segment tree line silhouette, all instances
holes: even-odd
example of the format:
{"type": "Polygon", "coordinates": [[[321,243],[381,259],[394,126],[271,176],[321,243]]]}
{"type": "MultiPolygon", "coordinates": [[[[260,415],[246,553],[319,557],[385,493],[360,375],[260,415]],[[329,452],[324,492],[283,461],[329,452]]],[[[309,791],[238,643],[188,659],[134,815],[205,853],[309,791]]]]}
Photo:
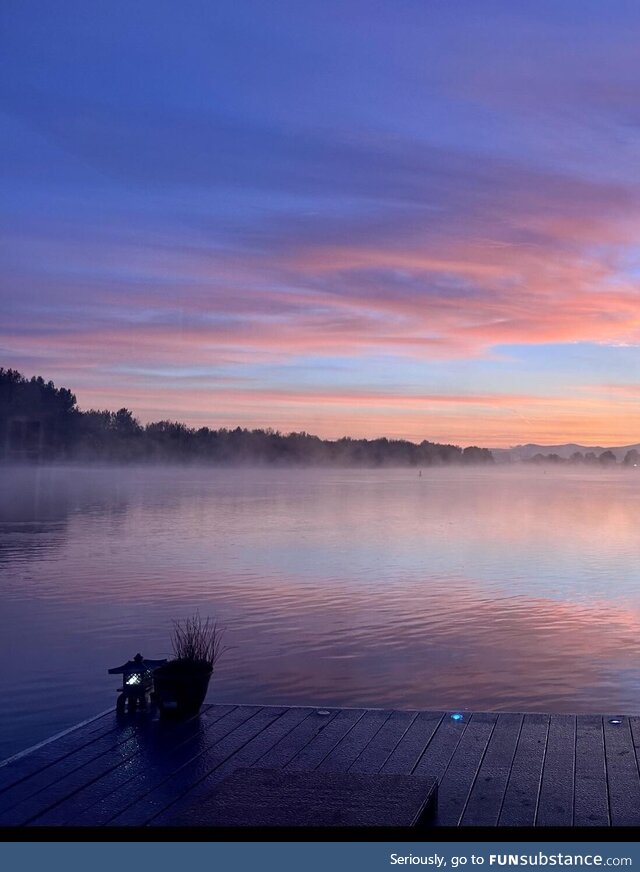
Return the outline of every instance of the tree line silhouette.
{"type": "Polygon", "coordinates": [[[379,438],[370,440],[345,437],[335,440],[326,440],[305,432],[284,434],[270,429],[212,429],[208,427],[192,428],[182,423],[166,420],[142,425],[129,409],[80,411],[74,394],[68,388],[58,388],[38,375],[28,379],[16,370],[0,368],[0,456],[7,460],[39,461],[44,460],[64,460],[130,462],[205,462],[223,464],[253,463],[262,464],[389,466],[394,465],[424,467],[448,464],[493,463],[494,459],[489,449],[473,446],[462,449],[456,445],[379,438]]]}

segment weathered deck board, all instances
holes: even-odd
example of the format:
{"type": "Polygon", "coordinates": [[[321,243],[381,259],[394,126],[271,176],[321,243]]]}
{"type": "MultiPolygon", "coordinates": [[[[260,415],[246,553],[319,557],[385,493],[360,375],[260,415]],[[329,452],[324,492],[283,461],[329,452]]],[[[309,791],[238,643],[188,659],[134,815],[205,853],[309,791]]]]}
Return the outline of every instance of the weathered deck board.
{"type": "Polygon", "coordinates": [[[259,759],[256,764],[263,768],[283,768],[289,764],[302,749],[313,741],[328,725],[338,714],[338,710],[334,710],[325,715],[312,710],[304,720],[288,734],[286,735],[259,759]]]}
{"type": "Polygon", "coordinates": [[[204,797],[208,797],[216,785],[238,768],[253,766],[269,750],[296,727],[309,713],[308,709],[290,708],[285,710],[261,731],[234,753],[214,768],[202,779],[188,790],[177,802],[173,802],[159,813],[144,822],[154,826],[172,825],[186,808],[204,797]]]}
{"type": "Polygon", "coordinates": [[[324,759],[318,767],[318,771],[329,772],[346,772],[372,740],[391,715],[391,711],[375,710],[370,710],[362,717],[353,728],[324,759]]]}
{"type": "Polygon", "coordinates": [[[363,750],[351,766],[349,771],[356,774],[375,774],[382,768],[417,716],[418,712],[406,711],[393,711],[390,717],[363,750]]]}
{"type": "MultiPolygon", "coordinates": [[[[148,719],[141,718],[129,724],[118,725],[114,722],[113,728],[95,737],[93,741],[73,749],[62,758],[50,763],[43,769],[28,776],[5,790],[0,796],[0,826],[25,824],[46,809],[62,801],[76,791],[101,779],[103,775],[117,769],[124,763],[130,763],[143,749],[150,750],[158,724],[148,719]]],[[[162,735],[173,745],[192,721],[168,726],[162,735]]],[[[195,727],[200,731],[201,727],[194,718],[195,727]]]]}
{"type": "MultiPolygon", "coordinates": [[[[25,777],[0,794],[0,826],[27,824],[45,811],[78,792],[83,795],[87,786],[104,785],[104,776],[123,771],[130,772],[141,752],[145,752],[142,765],[147,771],[149,754],[153,751],[158,724],[152,720],[141,718],[132,723],[118,725],[114,718],[109,730],[95,735],[93,741],[78,745],[62,758],[53,761],[40,770],[25,777]]],[[[205,709],[200,718],[167,726],[161,733],[161,744],[175,746],[184,736],[194,732],[200,735],[210,713],[205,709]]],[[[45,823],[55,824],[64,822],[55,815],[45,823]]]]}
{"type": "Polygon", "coordinates": [[[512,713],[504,713],[499,715],[474,783],[471,789],[461,821],[462,825],[477,826],[494,826],[498,823],[524,715],[512,713]]]}
{"type": "Polygon", "coordinates": [[[112,749],[111,753],[105,753],[81,768],[70,773],[45,789],[26,799],[0,814],[0,825],[18,825],[27,824],[44,810],[63,801],[87,784],[97,781],[103,776],[128,761],[138,753],[139,747],[135,739],[131,738],[126,742],[112,749]]]}
{"type": "Polygon", "coordinates": [[[195,718],[183,725],[183,730],[171,732],[168,736],[161,735],[142,752],[106,773],[102,777],[85,784],[73,794],[57,804],[48,808],[30,821],[33,825],[44,826],[63,825],[70,821],[79,826],[96,826],[107,822],[112,817],[157,786],[181,765],[194,757],[201,750],[203,741],[210,744],[223,737],[250,716],[248,711],[240,711],[233,715],[234,706],[216,706],[214,712],[206,712],[199,721],[195,718]]]}
{"type": "Polygon", "coordinates": [[[610,824],[604,743],[602,717],[584,715],[577,718],[574,808],[574,826],[606,826],[610,824]]]}
{"type": "Polygon", "coordinates": [[[497,720],[497,714],[476,713],[472,715],[466,728],[460,739],[449,764],[439,784],[440,795],[437,810],[437,820],[440,825],[457,826],[460,822],[469,793],[470,787],[474,782],[488,744],[497,720]]]}
{"type": "Polygon", "coordinates": [[[623,722],[614,725],[609,718],[603,718],[606,766],[611,824],[617,826],[640,826],[640,782],[638,768],[630,725],[627,718],[615,719],[623,722]]]}
{"type": "Polygon", "coordinates": [[[347,709],[338,711],[338,713],[318,736],[314,740],[303,747],[287,765],[287,768],[297,771],[314,770],[322,761],[364,715],[364,709],[347,709]]]}
{"type": "Polygon", "coordinates": [[[576,717],[572,715],[552,715],[550,722],[536,822],[536,826],[571,826],[573,822],[573,806],[575,773],[576,717]]]}
{"type": "Polygon", "coordinates": [[[113,766],[122,754],[131,748],[135,753],[137,728],[129,727],[121,732],[113,730],[81,748],[50,764],[43,769],[32,773],[0,794],[0,825],[22,822],[8,818],[15,818],[21,807],[27,808],[38,805],[37,797],[45,790],[54,791],[63,779],[71,780],[76,772],[82,780],[84,768],[93,764],[94,768],[101,764],[107,767],[113,766]]]}
{"type": "Polygon", "coordinates": [[[191,810],[211,796],[226,777],[241,767],[309,772],[433,776],[439,781],[435,826],[638,826],[640,822],[640,718],[621,716],[615,724],[610,716],[497,713],[466,713],[460,721],[443,712],[223,705],[205,707],[200,716],[181,723],[164,723],[142,713],[121,721],[107,714],[0,766],[0,826],[159,826],[188,821],[191,810]]]}
{"type": "Polygon", "coordinates": [[[421,711],[413,721],[401,739],[380,770],[384,774],[408,774],[412,772],[442,721],[444,716],[442,712],[421,711]]]}
{"type": "Polygon", "coordinates": [[[0,765],[0,792],[37,773],[41,772],[50,765],[67,757],[71,754],[91,745],[97,737],[117,729],[115,711],[99,716],[84,724],[72,729],[59,738],[42,743],[23,756],[19,755],[16,760],[0,765]]]}
{"type": "Polygon", "coordinates": [[[450,717],[444,716],[437,724],[437,728],[425,747],[411,773],[420,775],[431,774],[440,781],[445,773],[458,744],[468,725],[469,715],[463,720],[454,720],[450,717]]]}
{"type": "Polygon", "coordinates": [[[269,725],[287,710],[282,708],[263,708],[254,713],[222,739],[207,747],[202,753],[191,759],[154,789],[109,821],[109,825],[144,825],[153,817],[159,814],[187,793],[195,785],[201,782],[209,773],[222,765],[253,739],[267,729],[269,725]]]}
{"type": "Polygon", "coordinates": [[[546,749],[550,716],[545,714],[528,714],[524,717],[499,820],[499,826],[533,826],[535,821],[544,760],[546,749]]]}

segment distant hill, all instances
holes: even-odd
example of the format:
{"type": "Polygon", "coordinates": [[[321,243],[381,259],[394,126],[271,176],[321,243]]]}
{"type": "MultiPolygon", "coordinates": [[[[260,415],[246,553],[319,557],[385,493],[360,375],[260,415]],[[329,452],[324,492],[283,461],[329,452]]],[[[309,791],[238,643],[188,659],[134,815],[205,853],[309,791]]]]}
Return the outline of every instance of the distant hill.
{"type": "Polygon", "coordinates": [[[556,454],[567,460],[575,452],[587,453],[592,452],[598,455],[604,451],[609,450],[613,452],[618,462],[623,461],[627,451],[634,449],[640,451],[640,443],[618,447],[602,446],[588,446],[570,443],[558,445],[545,445],[530,443],[507,449],[491,449],[492,454],[497,462],[519,461],[528,460],[537,454],[556,454]]]}

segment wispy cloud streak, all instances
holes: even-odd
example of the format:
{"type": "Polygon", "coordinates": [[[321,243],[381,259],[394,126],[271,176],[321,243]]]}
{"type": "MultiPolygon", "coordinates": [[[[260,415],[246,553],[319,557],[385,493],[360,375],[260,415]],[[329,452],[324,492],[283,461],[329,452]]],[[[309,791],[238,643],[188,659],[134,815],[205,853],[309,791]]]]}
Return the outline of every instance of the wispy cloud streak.
{"type": "MultiPolygon", "coordinates": [[[[611,350],[640,344],[640,187],[632,170],[630,142],[636,138],[635,98],[640,89],[623,15],[575,31],[575,67],[568,67],[556,35],[566,26],[561,11],[549,9],[556,30],[532,10],[495,11],[480,22],[470,6],[468,49],[455,66],[441,44],[459,45],[460,29],[444,10],[427,23],[419,9],[399,19],[383,4],[371,20],[369,40],[346,49],[340,33],[309,8],[272,22],[257,5],[252,26],[222,3],[214,20],[206,9],[176,25],[175,38],[187,40],[192,51],[172,69],[159,65],[170,43],[158,33],[143,45],[136,29],[122,42],[97,22],[50,23],[69,52],[60,55],[30,31],[22,14],[10,16],[15,42],[4,59],[20,71],[1,85],[11,148],[3,170],[9,197],[0,218],[4,239],[0,351],[5,362],[71,382],[81,375],[84,404],[97,402],[118,365],[131,374],[117,378],[118,387],[142,412],[159,410],[196,420],[242,413],[242,423],[298,424],[311,411],[319,430],[408,432],[469,440],[483,432],[500,442],[542,430],[535,393],[519,395],[511,390],[511,367],[517,358],[530,385],[547,347],[558,366],[553,392],[542,376],[538,387],[554,438],[629,436],[636,423],[621,392],[580,394],[565,367],[572,345],[611,350]],[[208,392],[177,392],[161,376],[138,387],[133,370],[170,371],[188,365],[218,376],[208,392]],[[386,360],[393,388],[358,394],[361,371],[373,357],[386,360]],[[594,74],[590,62],[619,38],[615,64],[594,74]],[[482,429],[477,408],[508,409],[514,415],[482,429]],[[283,387],[256,374],[256,366],[288,368],[283,387]],[[160,78],[130,75],[141,49],[160,78]],[[387,92],[371,88],[379,62],[394,88],[387,92]],[[251,379],[252,395],[223,381],[251,379]],[[92,87],[72,74],[79,68],[94,72],[92,87]],[[459,373],[478,372],[479,383],[469,389],[459,373]],[[469,420],[466,429],[449,415],[454,405],[469,420]],[[245,57],[247,81],[237,79],[236,60],[245,57]],[[482,54],[487,38],[495,44],[494,64],[482,54]],[[96,67],[87,47],[92,40],[103,65],[96,67]],[[215,34],[218,56],[200,31],[215,34]],[[431,405],[429,421],[420,418],[422,401],[431,405]],[[399,45],[424,47],[423,52],[398,52],[399,45]],[[355,418],[347,414],[350,402],[362,408],[355,418]],[[416,390],[416,366],[421,371],[423,392],[416,390]],[[277,54],[268,47],[267,33],[277,40],[277,54]],[[225,35],[238,54],[223,49],[225,35]]],[[[340,13],[355,25],[357,4],[346,3],[340,13]]],[[[601,376],[602,385],[614,382],[608,368],[601,376]]]]}

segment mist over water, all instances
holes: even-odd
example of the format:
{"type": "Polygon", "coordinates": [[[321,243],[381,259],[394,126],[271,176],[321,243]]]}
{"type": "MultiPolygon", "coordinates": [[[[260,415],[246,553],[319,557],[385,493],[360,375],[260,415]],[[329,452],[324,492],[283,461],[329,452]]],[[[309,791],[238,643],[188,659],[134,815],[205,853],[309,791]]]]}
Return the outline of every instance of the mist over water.
{"type": "Polygon", "coordinates": [[[450,468],[414,470],[59,467],[4,467],[0,472],[0,685],[5,703],[0,712],[0,757],[4,757],[115,703],[117,680],[106,671],[141,651],[148,657],[169,656],[171,621],[195,612],[217,615],[230,646],[210,687],[209,701],[254,703],[567,712],[640,712],[640,473],[629,469],[450,468]]]}

